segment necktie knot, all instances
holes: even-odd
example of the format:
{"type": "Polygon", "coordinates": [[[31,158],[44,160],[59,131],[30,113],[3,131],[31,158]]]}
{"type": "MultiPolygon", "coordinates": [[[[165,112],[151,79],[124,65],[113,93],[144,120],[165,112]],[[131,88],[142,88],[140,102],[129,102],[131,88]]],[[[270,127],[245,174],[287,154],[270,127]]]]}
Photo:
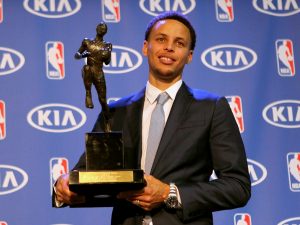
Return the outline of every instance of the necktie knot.
{"type": "Polygon", "coordinates": [[[157,104],[164,105],[167,100],[168,100],[169,96],[166,92],[162,92],[164,93],[159,94],[157,98],[157,104]]]}

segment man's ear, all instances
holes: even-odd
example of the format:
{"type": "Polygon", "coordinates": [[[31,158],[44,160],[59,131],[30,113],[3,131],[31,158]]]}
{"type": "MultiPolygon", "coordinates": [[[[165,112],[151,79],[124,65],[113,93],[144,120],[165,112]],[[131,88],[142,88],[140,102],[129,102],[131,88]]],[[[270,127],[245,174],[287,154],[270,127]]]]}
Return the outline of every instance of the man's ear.
{"type": "Polygon", "coordinates": [[[190,50],[190,52],[186,62],[186,64],[188,64],[192,61],[193,55],[193,50],[190,50]]]}
{"type": "Polygon", "coordinates": [[[144,40],[143,45],[142,51],[144,56],[147,56],[148,48],[148,41],[144,40]]]}

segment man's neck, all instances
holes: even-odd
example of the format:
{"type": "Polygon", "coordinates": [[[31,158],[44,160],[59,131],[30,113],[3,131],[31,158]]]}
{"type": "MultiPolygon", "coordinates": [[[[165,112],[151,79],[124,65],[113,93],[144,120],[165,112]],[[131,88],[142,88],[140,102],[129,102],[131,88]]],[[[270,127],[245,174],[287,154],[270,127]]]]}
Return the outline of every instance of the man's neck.
{"type": "Polygon", "coordinates": [[[181,80],[181,76],[177,77],[175,77],[177,78],[170,81],[156,79],[151,76],[149,76],[149,80],[150,84],[162,91],[166,90],[167,89],[178,81],[181,80]]]}

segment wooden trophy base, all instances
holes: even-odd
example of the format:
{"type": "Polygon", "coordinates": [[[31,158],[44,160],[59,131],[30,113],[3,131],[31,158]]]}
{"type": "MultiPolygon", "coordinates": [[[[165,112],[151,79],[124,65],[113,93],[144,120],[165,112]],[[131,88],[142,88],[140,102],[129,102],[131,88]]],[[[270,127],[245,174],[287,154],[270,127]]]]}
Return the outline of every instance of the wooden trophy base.
{"type": "Polygon", "coordinates": [[[101,206],[108,207],[119,192],[142,189],[146,184],[144,177],[144,171],[140,169],[125,169],[124,158],[123,141],[121,132],[94,132],[92,133],[86,133],[85,139],[86,143],[86,166],[85,170],[76,171],[71,171],[69,174],[69,187],[71,191],[77,193],[86,197],[86,203],[73,206],[71,207],[97,207],[101,206]]]}

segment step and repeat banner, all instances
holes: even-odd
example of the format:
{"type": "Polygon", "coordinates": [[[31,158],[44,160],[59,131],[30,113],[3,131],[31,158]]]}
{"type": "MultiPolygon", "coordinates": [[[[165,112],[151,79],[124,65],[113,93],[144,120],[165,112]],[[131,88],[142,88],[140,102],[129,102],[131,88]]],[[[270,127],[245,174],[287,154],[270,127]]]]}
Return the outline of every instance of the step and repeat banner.
{"type": "Polygon", "coordinates": [[[52,184],[58,176],[69,171],[74,166],[84,149],[84,134],[91,130],[101,108],[94,89],[95,108],[91,110],[85,108],[84,100],[85,94],[81,73],[84,60],[75,60],[74,56],[84,38],[94,38],[96,34],[96,27],[102,20],[108,24],[108,32],[103,39],[113,44],[112,60],[110,64],[104,67],[107,86],[108,101],[114,101],[133,92],[140,90],[146,84],[148,71],[147,60],[141,53],[146,25],[155,15],[168,10],[179,11],[186,15],[194,25],[198,36],[193,62],[185,67],[184,78],[187,84],[195,88],[204,89],[227,97],[241,132],[246,148],[252,185],[252,197],[246,207],[214,213],[215,225],[300,225],[300,6],[300,0],[35,0],[0,0],[0,225],[110,225],[111,208],[70,208],[56,209],[51,207],[52,184]]]}

